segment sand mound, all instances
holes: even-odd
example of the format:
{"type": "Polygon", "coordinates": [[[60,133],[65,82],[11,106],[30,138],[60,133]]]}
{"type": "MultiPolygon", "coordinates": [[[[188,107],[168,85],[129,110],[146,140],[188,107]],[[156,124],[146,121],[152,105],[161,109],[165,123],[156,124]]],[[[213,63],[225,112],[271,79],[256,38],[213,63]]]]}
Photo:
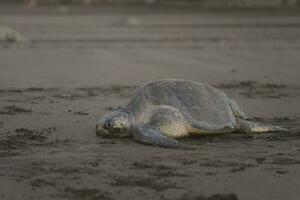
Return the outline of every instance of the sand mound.
{"type": "Polygon", "coordinates": [[[14,42],[12,43],[24,42],[29,41],[24,37],[20,34],[20,33],[5,26],[0,25],[0,42],[14,42]]]}

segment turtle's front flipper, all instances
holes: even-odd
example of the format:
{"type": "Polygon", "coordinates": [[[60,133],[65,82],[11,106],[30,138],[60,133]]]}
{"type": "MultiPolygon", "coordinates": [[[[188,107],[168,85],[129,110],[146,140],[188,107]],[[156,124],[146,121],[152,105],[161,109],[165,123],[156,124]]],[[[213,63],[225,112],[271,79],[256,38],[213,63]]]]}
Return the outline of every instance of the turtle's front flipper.
{"type": "Polygon", "coordinates": [[[237,122],[236,129],[238,132],[249,133],[255,133],[272,132],[288,132],[289,130],[285,128],[278,126],[266,124],[249,121],[241,119],[237,119],[237,122]]]}
{"type": "Polygon", "coordinates": [[[146,126],[139,126],[135,127],[132,131],[133,137],[136,141],[146,144],[158,146],[163,147],[171,148],[188,149],[193,149],[191,146],[185,145],[181,143],[180,143],[176,140],[168,137],[164,135],[160,132],[154,129],[149,126],[145,125],[146,126]]]}

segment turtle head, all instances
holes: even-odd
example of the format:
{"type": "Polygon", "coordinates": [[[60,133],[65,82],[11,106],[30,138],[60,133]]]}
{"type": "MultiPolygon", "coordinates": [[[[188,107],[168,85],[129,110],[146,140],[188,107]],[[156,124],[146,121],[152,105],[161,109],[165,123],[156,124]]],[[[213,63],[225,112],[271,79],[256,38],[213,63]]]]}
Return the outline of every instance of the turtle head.
{"type": "Polygon", "coordinates": [[[129,113],[127,108],[125,107],[119,107],[111,112],[101,117],[96,126],[96,133],[98,136],[107,137],[130,137],[130,134],[128,130],[130,126],[129,113]]]}

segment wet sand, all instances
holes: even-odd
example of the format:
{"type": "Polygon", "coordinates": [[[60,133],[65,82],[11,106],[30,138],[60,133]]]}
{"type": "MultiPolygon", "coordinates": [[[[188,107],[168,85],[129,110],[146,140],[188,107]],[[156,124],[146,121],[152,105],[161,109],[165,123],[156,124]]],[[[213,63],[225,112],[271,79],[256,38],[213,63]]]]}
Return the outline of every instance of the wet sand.
{"type": "Polygon", "coordinates": [[[0,199],[185,199],[202,199],[279,200],[283,199],[298,200],[300,195],[300,78],[300,16],[292,13],[253,12],[221,13],[171,10],[150,12],[133,12],[108,10],[104,13],[66,12],[59,9],[47,13],[37,10],[15,10],[11,8],[0,14],[0,22],[21,32],[32,41],[25,44],[0,44],[0,199]],[[221,89],[234,98],[253,120],[276,124],[291,129],[290,133],[273,133],[252,135],[240,134],[217,135],[183,139],[182,142],[195,146],[197,150],[189,151],[160,148],[139,144],[130,139],[105,139],[97,137],[94,132],[95,123],[100,116],[129,101],[130,93],[143,82],[163,78],[183,78],[208,83],[221,89]]]}

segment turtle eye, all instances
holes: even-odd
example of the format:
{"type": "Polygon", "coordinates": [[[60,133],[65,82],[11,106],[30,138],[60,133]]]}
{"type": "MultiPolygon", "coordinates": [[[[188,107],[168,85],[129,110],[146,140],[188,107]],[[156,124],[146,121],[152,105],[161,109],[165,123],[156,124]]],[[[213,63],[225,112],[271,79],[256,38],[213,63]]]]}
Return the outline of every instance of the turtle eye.
{"type": "Polygon", "coordinates": [[[105,122],[104,128],[112,128],[113,126],[113,121],[111,120],[109,120],[105,122]]]}

